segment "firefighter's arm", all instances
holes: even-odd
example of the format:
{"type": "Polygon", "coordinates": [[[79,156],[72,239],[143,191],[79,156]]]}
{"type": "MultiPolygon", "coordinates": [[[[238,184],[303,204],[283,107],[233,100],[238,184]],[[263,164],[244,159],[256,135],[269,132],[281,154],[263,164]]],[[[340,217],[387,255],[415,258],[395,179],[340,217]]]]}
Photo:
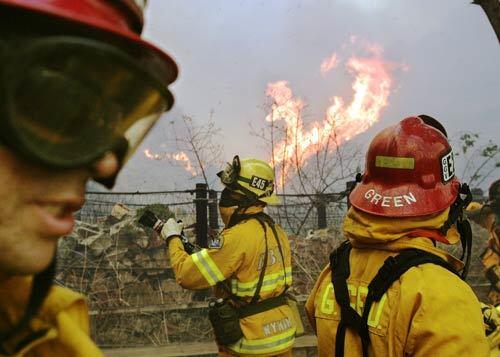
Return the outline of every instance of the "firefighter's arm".
{"type": "Polygon", "coordinates": [[[176,237],[169,239],[168,246],[171,265],[173,270],[178,284],[187,289],[202,289],[207,288],[227,279],[240,267],[243,257],[243,252],[238,248],[237,237],[228,236],[221,233],[221,239],[224,243],[219,249],[204,249],[191,255],[184,250],[181,240],[176,237]]]}
{"type": "Polygon", "coordinates": [[[481,310],[478,300],[468,285],[455,276],[443,280],[438,272],[435,276],[436,281],[428,281],[421,289],[422,293],[414,301],[414,314],[411,320],[405,351],[407,355],[419,357],[430,356],[489,356],[489,347],[486,339],[481,310]]]}

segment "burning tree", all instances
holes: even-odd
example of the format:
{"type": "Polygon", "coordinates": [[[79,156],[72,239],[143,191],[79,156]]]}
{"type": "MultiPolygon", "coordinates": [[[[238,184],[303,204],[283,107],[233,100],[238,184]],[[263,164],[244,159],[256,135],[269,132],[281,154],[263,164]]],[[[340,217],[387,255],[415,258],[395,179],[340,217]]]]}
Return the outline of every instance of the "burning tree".
{"type": "MultiPolygon", "coordinates": [[[[319,202],[319,198],[324,199],[327,192],[340,187],[340,184],[353,177],[360,168],[361,157],[359,149],[353,145],[346,145],[351,139],[367,130],[379,120],[383,109],[388,105],[388,99],[392,85],[391,70],[399,67],[406,68],[402,65],[386,61],[382,58],[383,50],[379,45],[370,44],[352,37],[351,44],[360,44],[369,55],[365,57],[350,56],[345,64],[346,69],[354,78],[352,83],[353,97],[348,103],[338,96],[334,96],[322,119],[306,124],[303,113],[307,103],[293,95],[289,82],[283,80],[268,84],[266,94],[272,101],[270,112],[266,117],[266,126],[256,134],[266,142],[270,151],[271,163],[276,171],[278,192],[284,194],[288,193],[301,194],[309,198],[310,203],[309,210],[295,230],[298,234],[313,207],[326,202],[319,202]]],[[[324,60],[319,68],[324,76],[341,63],[340,56],[334,52],[330,57],[324,60]]],[[[334,201],[342,198],[337,195],[327,198],[334,201]]]]}
{"type": "Polygon", "coordinates": [[[144,150],[145,156],[151,159],[158,160],[169,160],[178,163],[193,177],[202,176],[207,186],[210,186],[207,174],[208,169],[214,167],[219,167],[223,164],[220,159],[222,156],[223,147],[217,140],[220,130],[215,124],[213,111],[211,111],[208,122],[203,124],[197,124],[191,116],[187,115],[182,115],[182,127],[177,127],[174,121],[170,122],[171,128],[172,138],[171,142],[176,146],[177,151],[174,153],[167,152],[155,153],[148,149],[144,150]]]}

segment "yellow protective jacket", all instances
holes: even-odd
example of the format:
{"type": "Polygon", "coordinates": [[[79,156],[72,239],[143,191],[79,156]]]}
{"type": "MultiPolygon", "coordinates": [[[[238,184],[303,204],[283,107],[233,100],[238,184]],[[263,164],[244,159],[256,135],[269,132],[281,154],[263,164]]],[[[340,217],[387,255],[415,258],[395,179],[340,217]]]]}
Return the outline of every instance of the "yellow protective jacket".
{"type": "MultiPolygon", "coordinates": [[[[68,289],[58,286],[53,286],[50,291],[37,315],[33,318],[25,329],[3,345],[3,349],[7,352],[6,356],[24,356],[28,357],[35,356],[64,356],[93,357],[103,356],[102,353],[89,337],[89,326],[88,313],[84,297],[68,289]]],[[[32,277],[13,277],[0,283],[0,331],[8,331],[23,315],[31,288],[32,277]]]]}
{"type": "MultiPolygon", "coordinates": [[[[214,248],[204,249],[190,256],[184,251],[181,241],[175,238],[169,241],[169,250],[171,263],[177,282],[186,289],[203,289],[224,281],[231,287],[232,293],[250,302],[255,292],[261,269],[265,250],[265,241],[263,228],[256,219],[249,219],[241,222],[221,232],[217,242],[210,245],[214,248]]],[[[261,313],[240,319],[240,325],[244,336],[239,342],[225,347],[235,354],[240,355],[273,355],[291,350],[295,336],[295,322],[289,305],[285,305],[261,313]]],[[[260,294],[261,300],[268,298],[278,296],[284,292],[285,285],[290,286],[292,282],[291,257],[289,244],[286,234],[279,226],[275,224],[284,259],[284,268],[277,243],[270,227],[266,224],[268,247],[268,261],[260,294]]],[[[215,290],[216,297],[223,297],[227,295],[219,288],[215,290]]],[[[262,210],[255,208],[245,213],[256,213],[262,210]]]]}
{"type": "MultiPolygon", "coordinates": [[[[481,310],[478,300],[469,286],[458,277],[444,268],[433,264],[424,264],[410,269],[393,284],[380,300],[372,305],[368,319],[370,337],[369,356],[489,356],[489,349],[485,334],[481,310]]],[[[353,247],[350,254],[350,275],[347,282],[353,308],[361,315],[369,284],[387,258],[406,248],[417,248],[434,254],[444,259],[457,268],[461,268],[461,262],[439,249],[434,247],[431,240],[422,236],[417,238],[410,233],[439,228],[448,216],[448,210],[422,221],[417,218],[393,220],[383,217],[376,217],[351,208],[344,222],[344,233],[349,239],[353,247]]],[[[307,315],[318,337],[318,356],[334,356],[336,332],[340,319],[340,308],[335,300],[329,266],[323,270],[306,303],[307,315]]],[[[348,328],[345,339],[345,356],[363,356],[360,337],[348,328]]],[[[445,238],[452,244],[460,238],[453,228],[445,238]]]]}

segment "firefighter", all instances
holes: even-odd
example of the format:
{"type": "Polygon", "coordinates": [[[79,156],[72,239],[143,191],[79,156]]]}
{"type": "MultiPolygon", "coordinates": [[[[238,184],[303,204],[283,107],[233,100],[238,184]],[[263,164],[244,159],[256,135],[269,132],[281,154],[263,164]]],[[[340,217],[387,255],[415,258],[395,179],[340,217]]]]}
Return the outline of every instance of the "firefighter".
{"type": "Polygon", "coordinates": [[[435,119],[425,115],[407,118],[379,133],[370,144],[366,157],[365,173],[357,176],[357,183],[349,196],[351,206],[346,215],[343,228],[347,240],[332,253],[329,266],[323,270],[306,303],[307,315],[318,337],[318,351],[320,356],[404,356],[487,356],[489,352],[484,330],[480,304],[471,288],[462,280],[467,272],[471,243],[470,226],[462,213],[471,198],[470,189],[456,179],[452,152],[445,130],[435,119]],[[462,242],[465,263],[436,247],[436,243],[449,245],[462,242]]]}
{"type": "Polygon", "coordinates": [[[215,286],[215,294],[218,299],[210,304],[209,315],[219,347],[220,356],[229,355],[290,356],[296,330],[294,313],[287,300],[285,293],[292,283],[291,254],[288,240],[284,230],[263,212],[267,204],[275,204],[279,202],[274,190],[274,171],[266,162],[252,158],[240,160],[236,155],[231,164],[218,174],[225,187],[221,195],[219,203],[220,214],[225,226],[219,236],[212,238],[207,247],[191,255],[186,252],[179,238],[182,227],[173,219],[169,219],[162,230],[162,236],[167,239],[171,264],[177,281],[183,287],[189,289],[203,289],[215,286]]]}
{"type": "Polygon", "coordinates": [[[57,0],[0,0],[0,355],[21,356],[96,356],[103,355],[90,338],[87,308],[81,295],[53,284],[58,237],[71,233],[75,221],[72,214],[83,205],[86,181],[92,177],[111,187],[120,168],[161,114],[172,106],[173,98],[167,87],[176,78],[177,66],[166,54],[140,38],[143,9],[133,1],[57,0]]]}
{"type": "Polygon", "coordinates": [[[492,183],[489,189],[489,197],[487,202],[483,205],[473,201],[467,208],[468,217],[479,224],[489,232],[490,237],[488,241],[488,245],[482,256],[482,260],[485,275],[492,285],[488,296],[491,304],[496,305],[500,303],[500,214],[500,179],[492,183]]]}

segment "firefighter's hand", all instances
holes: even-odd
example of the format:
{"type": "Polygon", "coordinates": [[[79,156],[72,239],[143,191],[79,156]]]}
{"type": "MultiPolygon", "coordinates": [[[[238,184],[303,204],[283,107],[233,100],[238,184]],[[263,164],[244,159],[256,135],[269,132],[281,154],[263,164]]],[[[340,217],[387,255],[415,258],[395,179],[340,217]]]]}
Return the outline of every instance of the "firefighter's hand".
{"type": "Polygon", "coordinates": [[[172,237],[180,237],[183,228],[182,226],[182,222],[178,223],[175,219],[171,218],[164,224],[164,225],[161,231],[161,237],[166,240],[167,240],[172,237]]]}

